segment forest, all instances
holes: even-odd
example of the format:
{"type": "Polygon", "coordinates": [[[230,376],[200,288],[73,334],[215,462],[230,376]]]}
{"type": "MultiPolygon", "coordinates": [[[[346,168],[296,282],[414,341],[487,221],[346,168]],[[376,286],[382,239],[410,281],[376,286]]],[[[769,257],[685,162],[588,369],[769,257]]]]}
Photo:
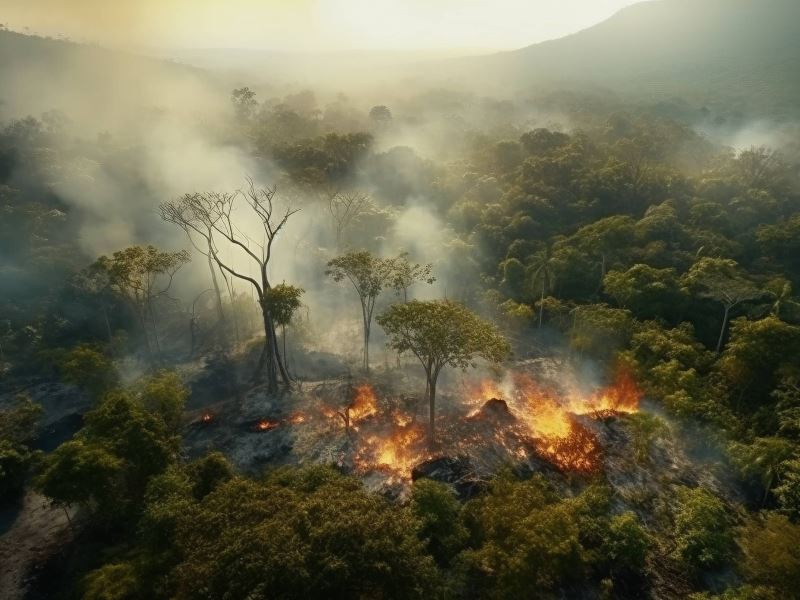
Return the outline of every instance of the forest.
{"type": "Polygon", "coordinates": [[[800,585],[800,145],[797,126],[784,112],[756,113],[764,88],[748,101],[701,103],[698,91],[660,101],[590,87],[542,85],[521,93],[419,83],[342,91],[329,85],[266,84],[254,73],[212,78],[179,64],[102,54],[103,49],[40,38],[2,30],[0,44],[46,63],[53,55],[86,75],[97,64],[151,78],[144,105],[114,84],[83,101],[85,90],[26,101],[24,81],[2,106],[0,128],[0,597],[36,599],[524,598],[750,600],[797,598],[800,585]]]}

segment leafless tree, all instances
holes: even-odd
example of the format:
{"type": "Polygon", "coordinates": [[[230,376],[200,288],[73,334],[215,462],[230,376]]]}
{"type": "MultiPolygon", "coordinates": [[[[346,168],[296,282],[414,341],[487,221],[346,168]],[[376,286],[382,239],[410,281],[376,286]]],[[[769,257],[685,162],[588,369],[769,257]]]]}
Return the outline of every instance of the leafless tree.
{"type": "Polygon", "coordinates": [[[267,295],[271,287],[268,276],[268,266],[273,257],[273,243],[291,216],[297,211],[290,208],[279,211],[275,205],[276,188],[258,188],[249,177],[246,188],[232,192],[211,192],[187,194],[177,200],[164,203],[159,207],[162,219],[178,226],[191,238],[197,251],[209,256],[223,273],[249,283],[255,291],[262,313],[265,336],[264,344],[256,373],[257,378],[265,368],[268,392],[276,392],[278,388],[278,375],[287,386],[290,379],[278,348],[274,321],[267,295]],[[245,231],[237,224],[237,218],[244,222],[258,225],[260,240],[245,231]],[[246,208],[247,214],[237,214],[238,208],[246,208]],[[249,264],[249,269],[243,269],[238,265],[249,264]]]}
{"type": "Polygon", "coordinates": [[[350,192],[330,191],[328,194],[328,210],[332,217],[336,237],[337,249],[341,248],[343,237],[347,230],[354,222],[362,214],[372,205],[369,195],[362,192],[350,192]]]}

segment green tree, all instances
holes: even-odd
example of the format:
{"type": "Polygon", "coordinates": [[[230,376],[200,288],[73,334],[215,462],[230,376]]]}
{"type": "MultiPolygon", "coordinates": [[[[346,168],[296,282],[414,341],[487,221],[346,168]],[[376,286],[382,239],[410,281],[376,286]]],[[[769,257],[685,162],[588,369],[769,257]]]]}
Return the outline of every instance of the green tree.
{"type": "Polygon", "coordinates": [[[426,541],[430,553],[441,567],[447,567],[466,544],[469,534],[460,519],[461,506],[452,489],[444,484],[423,478],[414,482],[411,492],[411,509],[421,522],[420,536],[426,541]]]}
{"type": "Polygon", "coordinates": [[[763,491],[762,505],[765,503],[775,483],[779,481],[786,461],[793,457],[796,450],[795,446],[791,441],[778,437],[760,437],[754,439],[752,443],[748,444],[732,442],[729,451],[734,463],[744,477],[755,479],[763,491]]]}
{"type": "Polygon", "coordinates": [[[420,524],[408,509],[395,505],[380,496],[366,492],[358,480],[340,475],[328,468],[311,467],[298,471],[284,469],[269,475],[262,483],[234,477],[209,493],[196,508],[183,515],[178,525],[177,546],[182,559],[174,571],[177,599],[220,597],[235,599],[256,598],[325,598],[340,597],[425,598],[435,593],[437,574],[434,563],[418,536],[420,524]]]}
{"type": "Polygon", "coordinates": [[[702,297],[717,302],[722,305],[724,313],[716,350],[718,354],[722,349],[731,309],[744,302],[758,298],[764,294],[739,271],[737,263],[729,259],[703,257],[693,264],[689,270],[683,277],[683,283],[691,291],[702,297]]]}
{"type": "Polygon", "coordinates": [[[84,389],[95,399],[100,398],[117,384],[118,378],[113,362],[101,351],[89,344],[81,344],[68,351],[58,362],[58,368],[65,382],[72,384],[84,389]]]}
{"type": "Polygon", "coordinates": [[[378,317],[378,322],[390,338],[390,346],[399,353],[409,351],[417,357],[425,370],[429,405],[429,442],[432,446],[436,444],[435,427],[436,384],[441,370],[446,366],[465,369],[478,358],[497,363],[507,357],[510,352],[509,344],[493,324],[486,322],[461,304],[447,300],[431,301],[414,301],[393,305],[378,317]]]}
{"type": "Polygon", "coordinates": [[[363,352],[363,367],[365,371],[369,372],[369,341],[375,302],[385,286],[391,283],[394,272],[394,264],[392,259],[386,259],[375,256],[366,250],[349,252],[328,262],[326,272],[335,282],[340,282],[346,279],[351,283],[358,296],[362,312],[363,338],[364,347],[363,352]]]}
{"type": "Polygon", "coordinates": [[[0,502],[10,499],[21,492],[30,467],[37,454],[31,450],[31,444],[37,433],[39,420],[43,411],[41,405],[34,403],[28,395],[20,394],[15,397],[14,403],[10,408],[0,411],[0,502]]]}
{"type": "Polygon", "coordinates": [[[275,324],[281,327],[282,340],[283,344],[283,357],[287,364],[288,371],[287,338],[286,328],[291,323],[295,313],[300,308],[302,304],[300,299],[305,292],[303,288],[298,287],[284,283],[281,283],[271,288],[266,295],[266,301],[270,306],[270,310],[275,324]]]}
{"type": "Polygon", "coordinates": [[[168,293],[175,274],[190,258],[186,251],[174,252],[161,251],[151,245],[145,246],[132,246],[113,253],[111,257],[101,256],[92,267],[96,272],[106,272],[112,290],[116,293],[129,305],[140,325],[148,354],[154,360],[153,348],[160,354],[160,350],[155,311],[155,301],[168,293]]]}
{"type": "Polygon", "coordinates": [[[724,565],[732,555],[734,539],[729,516],[723,502],[704,488],[684,488],[677,489],[678,506],[674,518],[674,528],[675,548],[673,552],[674,557],[682,562],[693,572],[697,573],[724,565]]]}
{"type": "Polygon", "coordinates": [[[173,371],[161,370],[145,378],[138,390],[138,398],[144,408],[152,414],[159,416],[164,422],[168,431],[175,434],[179,432],[185,403],[189,395],[189,391],[184,385],[179,376],[173,371]]]}
{"type": "Polygon", "coordinates": [[[795,597],[800,586],[800,525],[789,522],[785,516],[770,511],[759,516],[754,516],[748,519],[743,527],[739,529],[738,544],[742,554],[742,558],[739,564],[741,570],[750,582],[771,587],[783,598],[795,597]]]}
{"type": "Polygon", "coordinates": [[[550,246],[532,256],[532,262],[529,267],[531,274],[531,284],[534,289],[538,286],[540,293],[538,323],[538,327],[541,328],[543,323],[544,303],[545,293],[553,290],[555,283],[555,266],[557,263],[550,246]]]}

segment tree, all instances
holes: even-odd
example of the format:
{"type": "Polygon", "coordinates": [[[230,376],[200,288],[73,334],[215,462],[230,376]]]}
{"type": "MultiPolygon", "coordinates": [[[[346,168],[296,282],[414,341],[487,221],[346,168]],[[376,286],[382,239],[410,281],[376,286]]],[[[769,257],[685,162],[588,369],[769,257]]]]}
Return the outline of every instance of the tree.
{"type": "Polygon", "coordinates": [[[676,544],[673,555],[696,573],[708,569],[719,567],[725,563],[731,556],[733,548],[733,536],[727,511],[722,501],[704,488],[678,488],[677,495],[679,506],[674,519],[674,533],[676,544]]]}
{"type": "Polygon", "coordinates": [[[716,349],[717,354],[721,351],[730,315],[730,311],[740,303],[758,298],[764,294],[739,271],[736,261],[729,259],[702,257],[696,262],[683,277],[684,285],[691,291],[697,293],[700,297],[707,298],[721,304],[724,310],[723,319],[716,349]]]}
{"type": "Polygon", "coordinates": [[[161,370],[147,377],[141,384],[138,391],[138,398],[144,408],[152,414],[159,416],[164,422],[169,432],[174,434],[179,432],[185,403],[190,394],[175,371],[161,370]]]}
{"type": "Polygon", "coordinates": [[[191,259],[186,251],[173,252],[161,251],[151,245],[145,246],[132,246],[114,253],[111,257],[101,256],[91,268],[98,271],[105,271],[112,289],[128,303],[139,323],[143,333],[146,349],[152,361],[154,357],[149,331],[151,329],[156,352],[160,354],[160,349],[155,314],[154,301],[167,295],[176,272],[191,259]],[[166,278],[166,282],[158,286],[160,278],[166,278]]]}
{"type": "Polygon", "coordinates": [[[462,523],[460,517],[461,505],[452,489],[446,485],[432,480],[423,478],[414,482],[411,492],[411,508],[413,512],[422,523],[420,536],[427,541],[428,549],[439,565],[446,568],[465,545],[468,539],[468,532],[462,523]]]}
{"type": "Polygon", "coordinates": [[[369,112],[369,116],[371,120],[375,123],[379,125],[384,125],[388,123],[392,120],[392,114],[390,110],[387,106],[383,105],[376,105],[371,108],[369,112]]]}
{"type": "Polygon", "coordinates": [[[774,484],[778,481],[787,461],[795,454],[795,445],[790,441],[776,436],[756,438],[751,444],[744,444],[736,442],[731,443],[730,453],[734,462],[743,476],[756,479],[763,490],[762,505],[765,503],[774,484]]]}
{"type": "Polygon", "coordinates": [[[399,353],[410,351],[418,358],[425,370],[429,405],[429,445],[436,445],[435,428],[435,413],[436,385],[440,372],[445,366],[466,369],[478,358],[498,363],[510,354],[510,346],[494,325],[482,319],[460,303],[445,300],[431,301],[413,301],[393,305],[378,317],[378,322],[390,338],[390,346],[399,353]]]}
{"type": "Polygon", "coordinates": [[[84,389],[95,399],[99,399],[117,384],[118,378],[113,362],[99,350],[87,344],[81,344],[71,349],[58,362],[58,368],[64,381],[84,389]]]}
{"type": "Polygon", "coordinates": [[[234,89],[231,94],[231,100],[237,117],[240,121],[245,122],[249,121],[252,117],[258,104],[256,98],[256,93],[251,90],[247,87],[234,89]]]}
{"type": "Polygon", "coordinates": [[[538,327],[541,328],[543,323],[544,301],[546,291],[553,289],[555,280],[555,266],[556,262],[551,247],[547,248],[536,254],[530,267],[531,271],[531,284],[535,288],[538,282],[540,289],[539,313],[538,320],[538,327]]]}
{"type": "Polygon", "coordinates": [[[328,203],[328,209],[333,221],[335,232],[337,249],[341,248],[344,234],[363,213],[374,206],[368,194],[356,191],[343,193],[343,192],[336,191],[329,194],[328,203]]]}
{"type": "Polygon", "coordinates": [[[603,279],[604,291],[614,299],[620,307],[632,310],[640,318],[649,316],[658,317],[673,318],[680,313],[685,296],[681,292],[677,275],[674,269],[657,269],[645,264],[637,264],[625,271],[610,270],[603,279]]]}
{"type": "Polygon", "coordinates": [[[369,346],[370,332],[374,308],[377,298],[384,288],[390,282],[393,275],[394,263],[392,259],[385,259],[375,256],[366,250],[349,252],[328,262],[325,274],[332,277],[334,281],[340,282],[346,279],[350,282],[358,295],[362,311],[363,337],[364,346],[363,355],[363,367],[365,371],[369,372],[369,346]]]}
{"type": "Polygon", "coordinates": [[[0,410],[0,503],[13,497],[21,491],[30,466],[36,454],[30,447],[38,428],[38,422],[43,411],[42,407],[31,400],[29,396],[22,394],[16,396],[14,406],[4,410],[0,410]]]}
{"type": "Polygon", "coordinates": [[[287,336],[286,329],[291,322],[295,313],[300,307],[302,303],[300,299],[306,290],[301,288],[287,284],[281,283],[270,289],[267,294],[267,299],[275,324],[282,328],[283,358],[287,365],[288,371],[288,359],[286,343],[287,336]]]}
{"type": "Polygon", "coordinates": [[[403,252],[392,260],[390,280],[389,284],[398,294],[402,295],[404,303],[408,301],[407,291],[415,283],[420,282],[431,285],[437,280],[432,274],[432,264],[423,265],[409,261],[407,252],[403,252]]]}
{"type": "Polygon", "coordinates": [[[162,472],[174,461],[179,447],[178,438],[170,435],[163,420],[145,410],[138,401],[125,392],[115,391],[108,394],[95,409],[86,414],[84,427],[70,440],[45,457],[34,483],[37,488],[55,503],[64,506],[79,504],[94,512],[98,518],[107,522],[124,522],[139,512],[148,482],[154,476],[162,472]]]}
{"type": "Polygon", "coordinates": [[[181,600],[197,598],[423,598],[436,596],[437,572],[433,560],[425,551],[424,542],[418,538],[419,522],[410,511],[364,489],[360,481],[339,474],[327,467],[310,467],[302,469],[281,469],[258,481],[235,477],[220,485],[178,519],[176,541],[180,561],[171,576],[178,586],[173,597],[181,600]]]}
{"type": "Polygon", "coordinates": [[[275,323],[268,298],[270,287],[268,268],[273,257],[273,243],[291,216],[298,211],[288,208],[279,213],[275,205],[276,188],[256,188],[254,181],[249,179],[246,189],[228,193],[213,192],[186,194],[181,199],[161,204],[161,218],[178,226],[190,237],[199,238],[204,243],[193,243],[199,253],[207,253],[222,271],[251,285],[255,291],[261,308],[265,339],[257,370],[257,377],[265,367],[268,393],[275,393],[278,389],[278,372],[286,386],[291,381],[277,346],[275,323]],[[258,234],[249,234],[255,224],[258,234]],[[239,213],[240,208],[245,208],[247,214],[239,213]]]}
{"type": "Polygon", "coordinates": [[[762,515],[749,518],[739,532],[738,543],[742,552],[741,569],[750,582],[772,586],[784,598],[794,597],[800,587],[800,525],[790,522],[785,516],[772,512],[767,512],[762,515]]]}

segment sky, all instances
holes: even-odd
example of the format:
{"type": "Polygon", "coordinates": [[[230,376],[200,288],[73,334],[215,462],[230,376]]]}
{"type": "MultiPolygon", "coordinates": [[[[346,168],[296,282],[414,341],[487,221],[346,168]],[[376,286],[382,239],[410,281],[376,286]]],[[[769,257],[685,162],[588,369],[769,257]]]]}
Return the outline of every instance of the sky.
{"type": "Polygon", "coordinates": [[[0,0],[0,18],[10,29],[114,46],[136,46],[190,48],[240,48],[318,52],[376,49],[384,50],[511,49],[573,33],[603,20],[636,0],[0,0]]]}

